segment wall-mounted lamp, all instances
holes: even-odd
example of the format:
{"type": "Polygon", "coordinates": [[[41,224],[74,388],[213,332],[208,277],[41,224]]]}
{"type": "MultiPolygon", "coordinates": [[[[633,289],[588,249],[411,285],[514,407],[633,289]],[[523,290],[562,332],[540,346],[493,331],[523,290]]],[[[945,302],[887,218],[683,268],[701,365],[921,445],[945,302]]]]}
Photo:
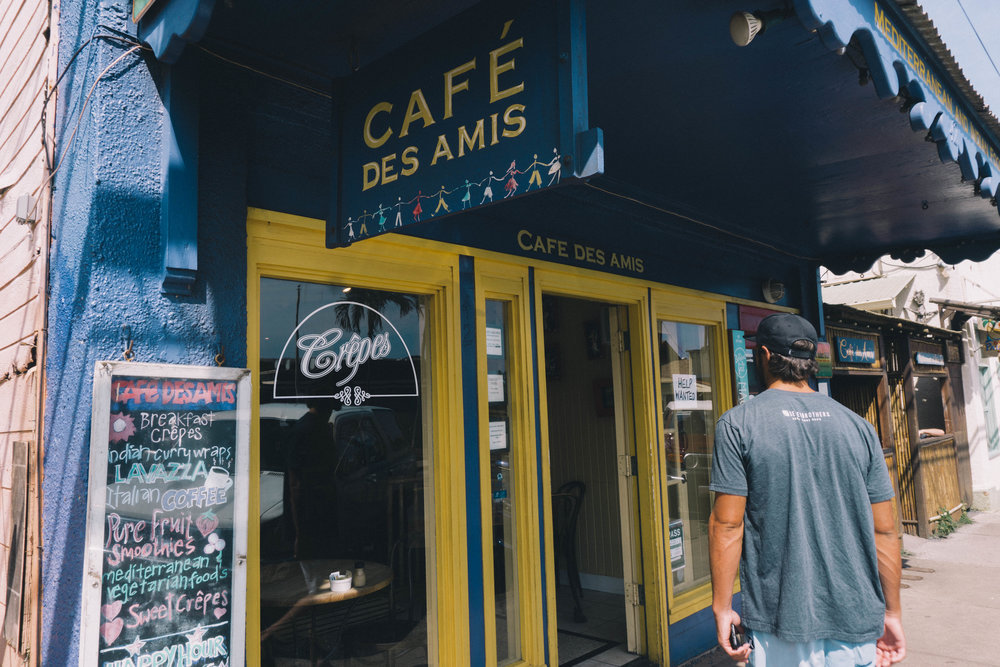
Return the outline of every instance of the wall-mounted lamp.
{"type": "Polygon", "coordinates": [[[787,9],[777,9],[765,11],[758,10],[753,12],[741,11],[735,12],[730,18],[730,34],[733,41],[736,45],[742,47],[746,46],[760,33],[764,32],[775,24],[791,16],[794,11],[787,9]]]}
{"type": "Polygon", "coordinates": [[[785,295],[785,285],[780,281],[773,279],[768,279],[763,281],[761,286],[763,299],[768,303],[774,304],[781,300],[785,295]]]}

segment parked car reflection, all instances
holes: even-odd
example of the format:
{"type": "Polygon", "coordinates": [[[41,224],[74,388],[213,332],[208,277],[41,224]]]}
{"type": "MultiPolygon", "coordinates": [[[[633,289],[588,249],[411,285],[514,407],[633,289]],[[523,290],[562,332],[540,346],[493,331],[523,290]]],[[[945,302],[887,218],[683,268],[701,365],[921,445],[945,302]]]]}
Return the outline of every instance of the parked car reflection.
{"type": "Polygon", "coordinates": [[[417,476],[419,455],[404,437],[394,412],[389,408],[373,406],[342,407],[329,412],[328,429],[318,430],[315,424],[309,425],[309,405],[305,403],[271,403],[262,405],[260,411],[260,511],[262,556],[269,559],[341,556],[383,558],[388,554],[392,518],[386,505],[392,481],[417,476]]]}

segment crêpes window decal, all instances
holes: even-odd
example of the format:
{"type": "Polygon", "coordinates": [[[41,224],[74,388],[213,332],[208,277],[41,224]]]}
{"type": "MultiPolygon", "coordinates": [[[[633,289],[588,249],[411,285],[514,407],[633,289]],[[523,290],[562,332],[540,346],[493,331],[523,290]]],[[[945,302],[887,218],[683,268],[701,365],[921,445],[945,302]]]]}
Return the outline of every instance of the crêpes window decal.
{"type": "MultiPolygon", "coordinates": [[[[373,398],[393,398],[419,395],[417,370],[409,349],[399,329],[383,312],[367,304],[356,301],[337,301],[318,308],[304,318],[286,340],[276,366],[273,398],[327,398],[339,400],[345,406],[360,405],[373,398]]],[[[405,295],[393,295],[398,299],[387,305],[386,311],[397,310],[401,317],[411,310],[417,309],[416,299],[405,295]],[[401,303],[398,298],[411,299],[401,303]]]]}

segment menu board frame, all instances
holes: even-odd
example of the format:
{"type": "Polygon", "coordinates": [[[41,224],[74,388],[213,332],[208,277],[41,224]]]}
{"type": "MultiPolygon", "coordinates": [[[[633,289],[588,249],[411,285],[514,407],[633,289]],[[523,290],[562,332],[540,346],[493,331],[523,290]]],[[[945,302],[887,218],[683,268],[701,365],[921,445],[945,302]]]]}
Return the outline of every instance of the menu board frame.
{"type": "Polygon", "coordinates": [[[242,667],[245,662],[247,554],[249,518],[249,442],[251,407],[251,378],[249,369],[119,361],[97,361],[94,373],[86,542],[82,597],[80,666],[96,667],[99,661],[101,642],[100,634],[104,563],[104,534],[107,497],[112,383],[115,377],[224,382],[236,382],[235,434],[233,470],[233,543],[229,594],[231,602],[228,617],[230,622],[228,666],[242,667]]]}

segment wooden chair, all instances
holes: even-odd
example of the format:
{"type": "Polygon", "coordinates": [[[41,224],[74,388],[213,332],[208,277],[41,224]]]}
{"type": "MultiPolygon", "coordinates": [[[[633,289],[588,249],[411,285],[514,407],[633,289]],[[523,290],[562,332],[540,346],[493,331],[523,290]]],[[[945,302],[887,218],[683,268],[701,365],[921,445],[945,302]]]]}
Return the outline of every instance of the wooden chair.
{"type": "Polygon", "coordinates": [[[578,517],[585,492],[585,484],[581,481],[569,481],[560,486],[552,498],[553,527],[554,533],[556,567],[561,560],[565,565],[570,589],[574,602],[574,621],[580,623],[587,622],[581,605],[582,590],[577,562],[577,543],[576,538],[578,517]]]}

